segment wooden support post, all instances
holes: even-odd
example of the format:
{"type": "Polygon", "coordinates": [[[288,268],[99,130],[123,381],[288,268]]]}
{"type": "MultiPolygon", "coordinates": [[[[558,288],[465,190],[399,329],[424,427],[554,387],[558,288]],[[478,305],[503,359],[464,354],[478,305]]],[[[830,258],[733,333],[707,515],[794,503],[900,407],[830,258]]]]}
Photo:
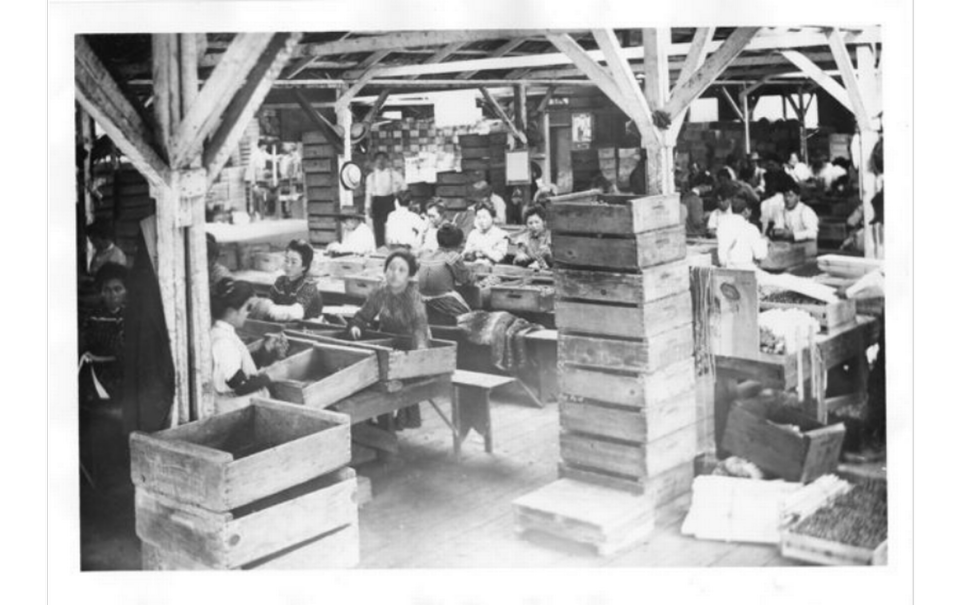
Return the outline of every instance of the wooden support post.
{"type": "MultiPolygon", "coordinates": [[[[645,55],[644,61],[645,77],[645,97],[651,110],[663,110],[669,97],[668,47],[670,40],[670,28],[643,28],[643,35],[645,55]]],[[[660,138],[648,137],[644,135],[642,140],[647,156],[647,192],[650,196],[672,193],[675,189],[673,161],[673,146],[660,138]]]]}
{"type": "Polygon", "coordinates": [[[337,126],[329,122],[329,120],[313,107],[302,91],[296,89],[292,91],[294,98],[309,119],[317,129],[323,132],[326,137],[333,145],[338,154],[342,152],[343,142],[342,133],[337,126]]]}
{"type": "Polygon", "coordinates": [[[741,121],[746,121],[743,113],[731,95],[726,87],[718,87],[723,97],[727,102],[730,108],[732,108],[736,115],[741,121]]]}
{"type": "Polygon", "coordinates": [[[517,129],[525,135],[527,131],[527,102],[526,87],[523,83],[513,86],[514,100],[514,121],[517,129]]]}
{"type": "Polygon", "coordinates": [[[751,112],[749,102],[748,93],[745,88],[740,94],[740,102],[742,106],[742,112],[744,128],[744,144],[745,152],[747,155],[751,153],[751,137],[750,128],[751,112]]]}
{"type": "Polygon", "coordinates": [[[865,255],[869,258],[884,258],[884,246],[881,237],[881,231],[877,233],[870,225],[875,216],[871,201],[878,191],[877,176],[868,169],[871,154],[880,137],[879,132],[880,126],[878,116],[882,111],[881,92],[881,78],[874,51],[870,46],[862,45],[856,48],[857,60],[857,78],[862,99],[870,119],[864,128],[860,124],[860,150],[861,164],[859,168],[860,190],[862,197],[865,231],[865,255]]]}
{"type": "MultiPolygon", "coordinates": [[[[337,120],[337,128],[342,129],[343,137],[343,144],[341,152],[338,155],[338,163],[336,167],[335,174],[339,188],[339,197],[341,209],[346,208],[352,208],[354,204],[353,192],[345,187],[339,177],[339,170],[345,163],[351,161],[352,141],[352,114],[348,100],[343,106],[338,99],[336,112],[337,120]]],[[[337,229],[339,233],[339,224],[337,229]]]]}
{"type": "Polygon", "coordinates": [[[783,95],[784,102],[788,101],[789,104],[793,109],[797,116],[800,126],[800,150],[801,160],[808,163],[808,147],[805,122],[806,108],[803,99],[803,94],[801,86],[798,92],[800,101],[796,104],[791,95],[783,95]]]}
{"type": "Polygon", "coordinates": [[[552,183],[551,156],[551,143],[550,120],[550,116],[548,111],[544,111],[540,113],[540,129],[543,139],[542,148],[544,159],[542,167],[543,171],[542,179],[544,184],[549,185],[552,183]]]}
{"type": "MultiPolygon", "coordinates": [[[[673,95],[683,86],[700,70],[706,57],[708,43],[712,40],[716,28],[712,27],[697,28],[673,90],[673,95]]],[[[667,134],[667,140],[675,144],[689,109],[687,106],[676,115],[667,134]]],[[[727,95],[726,90],[722,89],[727,95]]]]}
{"type": "Polygon", "coordinates": [[[504,121],[514,137],[520,140],[523,146],[528,145],[528,141],[524,132],[520,131],[497,101],[496,101],[485,87],[479,87],[484,98],[499,118],[504,121]]]}

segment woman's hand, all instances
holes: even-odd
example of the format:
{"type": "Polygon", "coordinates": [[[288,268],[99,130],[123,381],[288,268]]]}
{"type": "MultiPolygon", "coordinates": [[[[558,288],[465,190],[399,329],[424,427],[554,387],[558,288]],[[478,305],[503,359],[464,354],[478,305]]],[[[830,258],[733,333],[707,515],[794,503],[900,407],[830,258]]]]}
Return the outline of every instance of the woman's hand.
{"type": "Polygon", "coordinates": [[[357,326],[352,326],[349,330],[350,337],[354,340],[358,340],[362,335],[362,330],[357,326]]]}

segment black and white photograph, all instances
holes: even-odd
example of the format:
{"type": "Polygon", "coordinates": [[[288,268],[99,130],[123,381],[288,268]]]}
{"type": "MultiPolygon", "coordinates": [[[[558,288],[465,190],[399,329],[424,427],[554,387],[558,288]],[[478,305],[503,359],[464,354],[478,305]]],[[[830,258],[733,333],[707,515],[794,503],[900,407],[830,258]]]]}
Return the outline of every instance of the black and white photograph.
{"type": "Polygon", "coordinates": [[[266,597],[322,577],[362,586],[364,578],[398,578],[417,587],[395,603],[483,603],[468,583],[495,584],[509,575],[543,578],[547,594],[574,568],[582,602],[606,603],[604,578],[631,569],[636,580],[616,584],[619,597],[669,599],[664,574],[685,572],[692,587],[708,568],[730,591],[752,572],[769,595],[816,603],[828,593],[798,590],[827,568],[843,595],[887,585],[905,599],[912,593],[912,140],[911,3],[829,10],[746,10],[789,3],[733,3],[729,11],[621,5],[516,7],[512,16],[471,4],[378,3],[373,11],[343,2],[72,3],[50,21],[50,270],[59,276],[57,306],[51,305],[50,481],[71,485],[58,495],[61,562],[72,582],[112,584],[133,595],[138,577],[160,586],[197,581],[214,591],[240,577],[266,597]],[[427,578],[461,578],[452,593],[427,578]],[[179,571],[234,571],[230,574],[168,574],[179,571]]]}

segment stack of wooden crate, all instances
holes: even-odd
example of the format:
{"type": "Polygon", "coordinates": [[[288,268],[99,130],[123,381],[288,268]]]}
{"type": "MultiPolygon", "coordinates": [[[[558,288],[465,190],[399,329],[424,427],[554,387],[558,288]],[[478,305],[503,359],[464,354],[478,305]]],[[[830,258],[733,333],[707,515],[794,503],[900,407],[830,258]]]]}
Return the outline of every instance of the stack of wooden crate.
{"type": "Polygon", "coordinates": [[[340,211],[337,155],[334,147],[321,132],[306,132],[303,136],[303,157],[302,164],[304,176],[307,205],[308,224],[311,244],[315,246],[324,246],[338,240],[340,227],[336,218],[340,211]]]}
{"type": "Polygon", "coordinates": [[[447,209],[452,212],[464,211],[469,205],[469,198],[474,195],[472,184],[485,178],[485,172],[481,170],[464,170],[460,172],[437,172],[436,196],[442,199],[447,209]]]}
{"type": "Polygon", "coordinates": [[[309,569],[354,567],[359,559],[356,473],[350,468],[350,421],[348,415],[265,399],[254,399],[250,406],[149,435],[135,431],[131,436],[131,470],[135,491],[136,532],[142,543],[142,563],[145,570],[188,569],[309,569]]]}
{"type": "Polygon", "coordinates": [[[658,507],[690,489],[696,452],[696,406],[691,294],[678,194],[646,197],[606,196],[554,204],[550,218],[556,262],[556,323],[559,330],[558,352],[560,368],[561,472],[566,477],[619,487],[637,493],[649,493],[658,507]]]}
{"type": "Polygon", "coordinates": [[[149,185],[144,177],[130,164],[124,163],[114,170],[111,164],[100,164],[93,170],[99,197],[95,197],[94,206],[95,218],[112,225],[116,244],[127,256],[130,263],[136,254],[137,238],[141,220],[155,213],[155,203],[150,193],[149,185]]]}

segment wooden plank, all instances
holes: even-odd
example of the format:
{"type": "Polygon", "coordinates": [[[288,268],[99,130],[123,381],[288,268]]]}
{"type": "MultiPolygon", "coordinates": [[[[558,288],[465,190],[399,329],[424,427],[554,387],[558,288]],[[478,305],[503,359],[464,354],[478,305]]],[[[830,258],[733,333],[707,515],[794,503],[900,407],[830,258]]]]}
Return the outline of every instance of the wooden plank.
{"type": "Polygon", "coordinates": [[[688,359],[651,374],[615,374],[594,370],[565,366],[559,373],[559,388],[562,393],[573,396],[598,400],[625,406],[650,407],[679,396],[693,388],[695,378],[692,360],[688,359]]]}
{"type": "Polygon", "coordinates": [[[560,427],[572,433],[579,433],[637,443],[646,443],[656,440],[682,428],[696,423],[695,391],[691,390],[682,395],[662,402],[657,405],[634,408],[622,408],[603,405],[591,400],[582,402],[567,400],[560,400],[560,427]]]}
{"type": "Polygon", "coordinates": [[[592,32],[595,39],[606,60],[607,68],[631,109],[627,114],[636,124],[644,139],[661,140],[661,135],[652,123],[651,105],[642,91],[625,55],[624,51],[612,29],[597,29],[592,32]]]}
{"type": "Polygon", "coordinates": [[[642,445],[631,445],[596,437],[591,437],[565,432],[560,434],[560,453],[563,461],[570,465],[635,478],[644,478],[664,472],[687,460],[691,460],[695,456],[696,442],[696,426],[692,425],[642,445]]]}
{"type": "Polygon", "coordinates": [[[604,203],[597,204],[557,203],[550,205],[548,223],[553,233],[578,233],[618,235],[627,235],[646,232],[680,225],[680,203],[678,194],[670,194],[631,198],[624,196],[603,196],[604,203]]]}
{"type": "Polygon", "coordinates": [[[210,187],[212,185],[239,142],[250,120],[259,108],[273,84],[289,60],[294,49],[303,35],[299,33],[274,35],[244,84],[233,97],[223,115],[222,121],[211,137],[209,144],[203,154],[203,165],[207,168],[210,187]]]}
{"type": "MultiPolygon", "coordinates": [[[[670,94],[675,93],[678,87],[686,83],[701,67],[707,55],[707,45],[713,39],[716,27],[698,27],[695,33],[688,52],[684,60],[679,75],[670,94]]],[[[673,122],[668,131],[667,140],[671,142],[676,141],[688,111],[688,107],[680,112],[673,118],[673,122]]],[[[741,119],[743,119],[738,107],[733,103],[735,110],[741,119]]],[[[725,88],[720,88],[728,99],[728,92],[725,88]]]]}
{"type": "Polygon", "coordinates": [[[634,304],[647,303],[689,290],[690,285],[688,268],[685,260],[682,260],[646,268],[637,274],[566,269],[557,269],[554,273],[556,281],[556,295],[561,299],[577,299],[611,303],[634,304]]]}
{"type": "Polygon", "coordinates": [[[631,479],[607,474],[593,470],[575,467],[563,462],[559,463],[559,473],[561,477],[603,486],[625,492],[640,495],[647,495],[652,499],[657,509],[665,506],[690,492],[694,476],[693,460],[688,460],[681,463],[675,467],[653,476],[642,479],[631,479]]]}
{"type": "Polygon", "coordinates": [[[175,500],[140,489],[136,489],[136,530],[139,538],[160,548],[177,553],[211,567],[223,569],[235,568],[264,558],[277,552],[328,532],[357,522],[357,508],[354,500],[356,489],[355,473],[349,468],[332,477],[307,486],[314,489],[305,493],[294,491],[266,507],[240,515],[228,513],[212,514],[197,508],[185,507],[175,500]]]}
{"type": "Polygon", "coordinates": [[[332,174],[334,167],[333,160],[328,158],[312,158],[303,160],[302,167],[305,174],[321,173],[332,174]]]}
{"type": "Polygon", "coordinates": [[[858,126],[862,130],[872,130],[872,117],[866,106],[852,62],[844,40],[844,33],[838,29],[832,29],[827,35],[830,50],[839,70],[848,99],[858,126]]]}
{"type": "MultiPolygon", "coordinates": [[[[480,91],[486,101],[490,106],[494,112],[507,126],[515,137],[520,140],[523,146],[527,145],[528,141],[525,133],[519,130],[515,123],[506,113],[497,101],[492,96],[489,92],[486,87],[480,87],[480,91]]],[[[464,153],[464,157],[469,157],[464,153]]]]}
{"type": "Polygon", "coordinates": [[[167,181],[169,170],[168,165],[160,156],[154,146],[154,138],[148,125],[132,103],[123,92],[96,55],[83,35],[76,35],[75,39],[74,72],[75,95],[82,108],[98,123],[127,158],[155,187],[167,181]]]}
{"type": "Polygon", "coordinates": [[[583,237],[560,234],[553,235],[553,250],[557,262],[570,266],[586,266],[614,270],[635,270],[675,261],[684,258],[686,253],[685,232],[684,227],[672,227],[637,235],[636,238],[609,238],[583,237]]]}
{"type": "Polygon", "coordinates": [[[759,27],[738,27],[722,42],[721,46],[706,59],[701,67],[682,84],[677,86],[673,91],[669,100],[663,108],[674,120],[720,76],[739,54],[743,51],[759,30],[759,27]]]}
{"type": "Polygon", "coordinates": [[[686,292],[637,306],[622,306],[563,300],[555,302],[556,325],[558,329],[572,332],[629,338],[650,338],[665,331],[692,323],[692,299],[690,293],[686,292]]]}
{"type": "MultiPolygon", "coordinates": [[[[523,44],[527,40],[524,38],[515,38],[498,47],[487,55],[487,58],[496,58],[503,57],[523,44]]],[[[468,79],[473,77],[477,72],[477,70],[469,70],[458,74],[454,79],[468,79]]]]}
{"type": "Polygon", "coordinates": [[[676,328],[664,331],[647,339],[633,340],[614,339],[585,335],[563,333],[559,335],[557,347],[558,359],[562,364],[605,370],[651,373],[676,363],[688,361],[694,354],[693,332],[688,324],[676,328]]]}
{"type": "Polygon", "coordinates": [[[136,431],[130,436],[131,460],[131,477],[134,485],[160,493],[175,494],[184,501],[203,503],[210,508],[227,509],[227,503],[222,488],[226,481],[226,467],[233,459],[232,455],[205,446],[187,442],[167,440],[136,431]]]}
{"type": "Polygon", "coordinates": [[[758,319],[759,311],[757,278],[755,271],[717,268],[708,268],[703,270],[695,269],[694,274],[701,273],[710,280],[709,290],[713,293],[709,301],[708,317],[709,325],[709,347],[714,354],[747,358],[755,358],[759,352],[759,334],[758,319]]]}
{"type": "Polygon", "coordinates": [[[343,400],[334,406],[336,410],[349,415],[353,424],[360,422],[437,397],[449,397],[452,393],[452,385],[448,374],[415,380],[405,383],[403,389],[396,393],[390,394],[380,390],[377,386],[369,387],[343,400]]]}
{"type": "Polygon", "coordinates": [[[395,433],[380,429],[367,424],[360,423],[352,426],[352,437],[355,442],[373,449],[390,453],[395,454],[399,453],[398,439],[395,433]]]}
{"type": "Polygon", "coordinates": [[[305,544],[299,545],[290,551],[261,562],[254,563],[252,567],[245,567],[245,569],[264,570],[298,570],[343,569],[356,567],[360,560],[359,526],[354,523],[335,530],[305,544]]]}
{"type": "MultiPolygon", "coordinates": [[[[502,29],[471,29],[469,30],[443,30],[399,32],[304,44],[300,45],[296,56],[325,56],[372,52],[379,50],[390,49],[395,50],[444,45],[459,42],[466,43],[487,40],[498,40],[510,38],[525,38],[531,34],[530,30],[502,29]]],[[[391,75],[399,76],[412,74],[396,73],[391,75]]],[[[581,31],[579,30],[561,30],[565,31],[581,31]]]]}
{"type": "Polygon", "coordinates": [[[796,50],[781,50],[780,53],[797,67],[806,75],[833,97],[837,101],[855,115],[848,93],[839,82],[829,75],[802,53],[796,50]]]}

